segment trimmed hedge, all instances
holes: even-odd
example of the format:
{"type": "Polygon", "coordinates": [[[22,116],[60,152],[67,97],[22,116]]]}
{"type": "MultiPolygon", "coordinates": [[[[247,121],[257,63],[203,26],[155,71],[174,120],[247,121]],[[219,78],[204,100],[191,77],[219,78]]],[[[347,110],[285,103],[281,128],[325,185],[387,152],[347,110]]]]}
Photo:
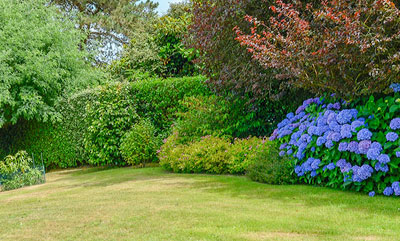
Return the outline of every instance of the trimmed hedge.
{"type": "MultiPolygon", "coordinates": [[[[100,88],[93,88],[78,93],[68,98],[61,101],[56,108],[60,111],[63,117],[61,122],[55,124],[24,120],[19,122],[15,125],[9,125],[0,129],[0,157],[2,158],[9,154],[13,154],[20,150],[24,150],[38,158],[42,152],[46,167],[49,169],[74,167],[89,164],[90,150],[85,148],[85,138],[89,135],[88,130],[92,123],[93,118],[88,118],[88,104],[92,103],[96,103],[99,99],[100,88]]],[[[211,93],[204,83],[205,79],[202,77],[188,77],[184,78],[172,78],[163,80],[159,79],[151,80],[145,80],[132,83],[121,83],[116,85],[125,86],[127,89],[127,95],[135,106],[137,114],[142,118],[148,118],[152,122],[156,129],[158,135],[168,136],[170,127],[176,118],[176,112],[181,110],[180,101],[187,96],[202,95],[209,95],[211,93]]],[[[128,130],[133,126],[134,122],[128,124],[124,131],[128,130]]],[[[119,150],[119,143],[115,143],[115,147],[110,147],[119,150]]],[[[126,133],[121,133],[121,136],[126,133]]]]}

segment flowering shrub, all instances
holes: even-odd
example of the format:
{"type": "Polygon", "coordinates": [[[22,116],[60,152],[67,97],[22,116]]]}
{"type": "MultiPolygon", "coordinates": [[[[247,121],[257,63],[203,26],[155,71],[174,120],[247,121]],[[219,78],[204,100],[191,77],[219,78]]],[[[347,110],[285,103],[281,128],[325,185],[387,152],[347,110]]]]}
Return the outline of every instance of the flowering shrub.
{"type": "Polygon", "coordinates": [[[400,195],[400,189],[398,185],[400,178],[400,142],[398,137],[400,129],[400,118],[396,117],[400,115],[400,93],[395,93],[384,98],[375,99],[372,95],[364,105],[358,104],[352,108],[352,104],[348,104],[344,101],[333,102],[334,98],[316,98],[307,100],[298,108],[296,112],[287,114],[287,118],[282,121],[269,139],[276,140],[280,145],[280,156],[295,156],[295,166],[294,171],[302,182],[314,184],[319,184],[331,187],[367,192],[372,196],[377,193],[389,196],[393,194],[400,195]]]}
{"type": "Polygon", "coordinates": [[[386,91],[391,83],[399,81],[400,65],[400,38],[398,27],[400,23],[400,11],[391,0],[377,0],[373,1],[365,0],[355,1],[335,0],[323,1],[319,4],[306,4],[304,9],[304,1],[297,1],[287,4],[280,0],[275,0],[276,4],[269,7],[274,14],[267,22],[247,15],[246,20],[252,24],[251,33],[243,33],[240,27],[236,28],[237,40],[252,54],[254,59],[267,69],[274,69],[276,73],[276,78],[289,80],[289,84],[309,89],[315,93],[334,92],[348,99],[356,96],[386,91]]]}
{"type": "Polygon", "coordinates": [[[225,139],[217,137],[209,136],[202,137],[200,141],[195,141],[188,144],[177,144],[178,134],[179,133],[175,132],[165,141],[159,152],[159,157],[161,166],[168,170],[175,172],[190,173],[237,174],[244,174],[245,171],[249,164],[247,157],[252,150],[262,143],[262,140],[255,138],[250,138],[241,140],[237,139],[233,144],[229,141],[225,139]]]}

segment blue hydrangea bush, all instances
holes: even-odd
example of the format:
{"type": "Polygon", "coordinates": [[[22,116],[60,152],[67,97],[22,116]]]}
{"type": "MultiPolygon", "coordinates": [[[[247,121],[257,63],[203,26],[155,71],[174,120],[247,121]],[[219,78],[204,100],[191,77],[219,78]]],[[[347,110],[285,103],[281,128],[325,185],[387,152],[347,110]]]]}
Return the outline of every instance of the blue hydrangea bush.
{"type": "Polygon", "coordinates": [[[393,195],[400,196],[400,165],[400,94],[396,91],[400,90],[400,86],[392,86],[394,93],[384,97],[376,98],[372,96],[364,101],[358,101],[350,104],[342,100],[338,100],[333,96],[308,99],[293,113],[289,113],[283,121],[278,124],[270,139],[280,143],[280,156],[293,156],[296,162],[294,171],[300,182],[369,193],[370,197],[376,194],[393,195]]]}

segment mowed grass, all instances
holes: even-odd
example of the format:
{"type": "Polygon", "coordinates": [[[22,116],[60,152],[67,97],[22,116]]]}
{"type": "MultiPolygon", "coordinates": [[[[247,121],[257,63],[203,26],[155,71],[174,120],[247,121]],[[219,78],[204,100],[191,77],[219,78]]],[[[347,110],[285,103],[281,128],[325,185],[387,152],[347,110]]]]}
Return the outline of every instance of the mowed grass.
{"type": "Polygon", "coordinates": [[[300,185],[286,186],[273,186],[251,182],[244,177],[226,176],[171,174],[159,168],[134,169],[130,168],[112,169],[98,169],[94,168],[48,173],[46,184],[0,193],[0,240],[196,240],[400,240],[400,199],[380,197],[371,198],[361,194],[300,185]]]}

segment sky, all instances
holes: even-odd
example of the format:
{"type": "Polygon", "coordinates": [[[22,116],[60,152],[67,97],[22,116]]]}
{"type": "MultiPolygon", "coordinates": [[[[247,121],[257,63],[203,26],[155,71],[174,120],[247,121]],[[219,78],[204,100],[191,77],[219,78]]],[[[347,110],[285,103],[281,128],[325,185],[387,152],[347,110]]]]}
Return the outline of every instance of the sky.
{"type": "Polygon", "coordinates": [[[160,14],[166,13],[166,11],[167,11],[169,7],[169,3],[175,3],[183,1],[181,0],[153,0],[153,2],[155,2],[159,3],[159,5],[158,9],[157,9],[160,14]]]}

